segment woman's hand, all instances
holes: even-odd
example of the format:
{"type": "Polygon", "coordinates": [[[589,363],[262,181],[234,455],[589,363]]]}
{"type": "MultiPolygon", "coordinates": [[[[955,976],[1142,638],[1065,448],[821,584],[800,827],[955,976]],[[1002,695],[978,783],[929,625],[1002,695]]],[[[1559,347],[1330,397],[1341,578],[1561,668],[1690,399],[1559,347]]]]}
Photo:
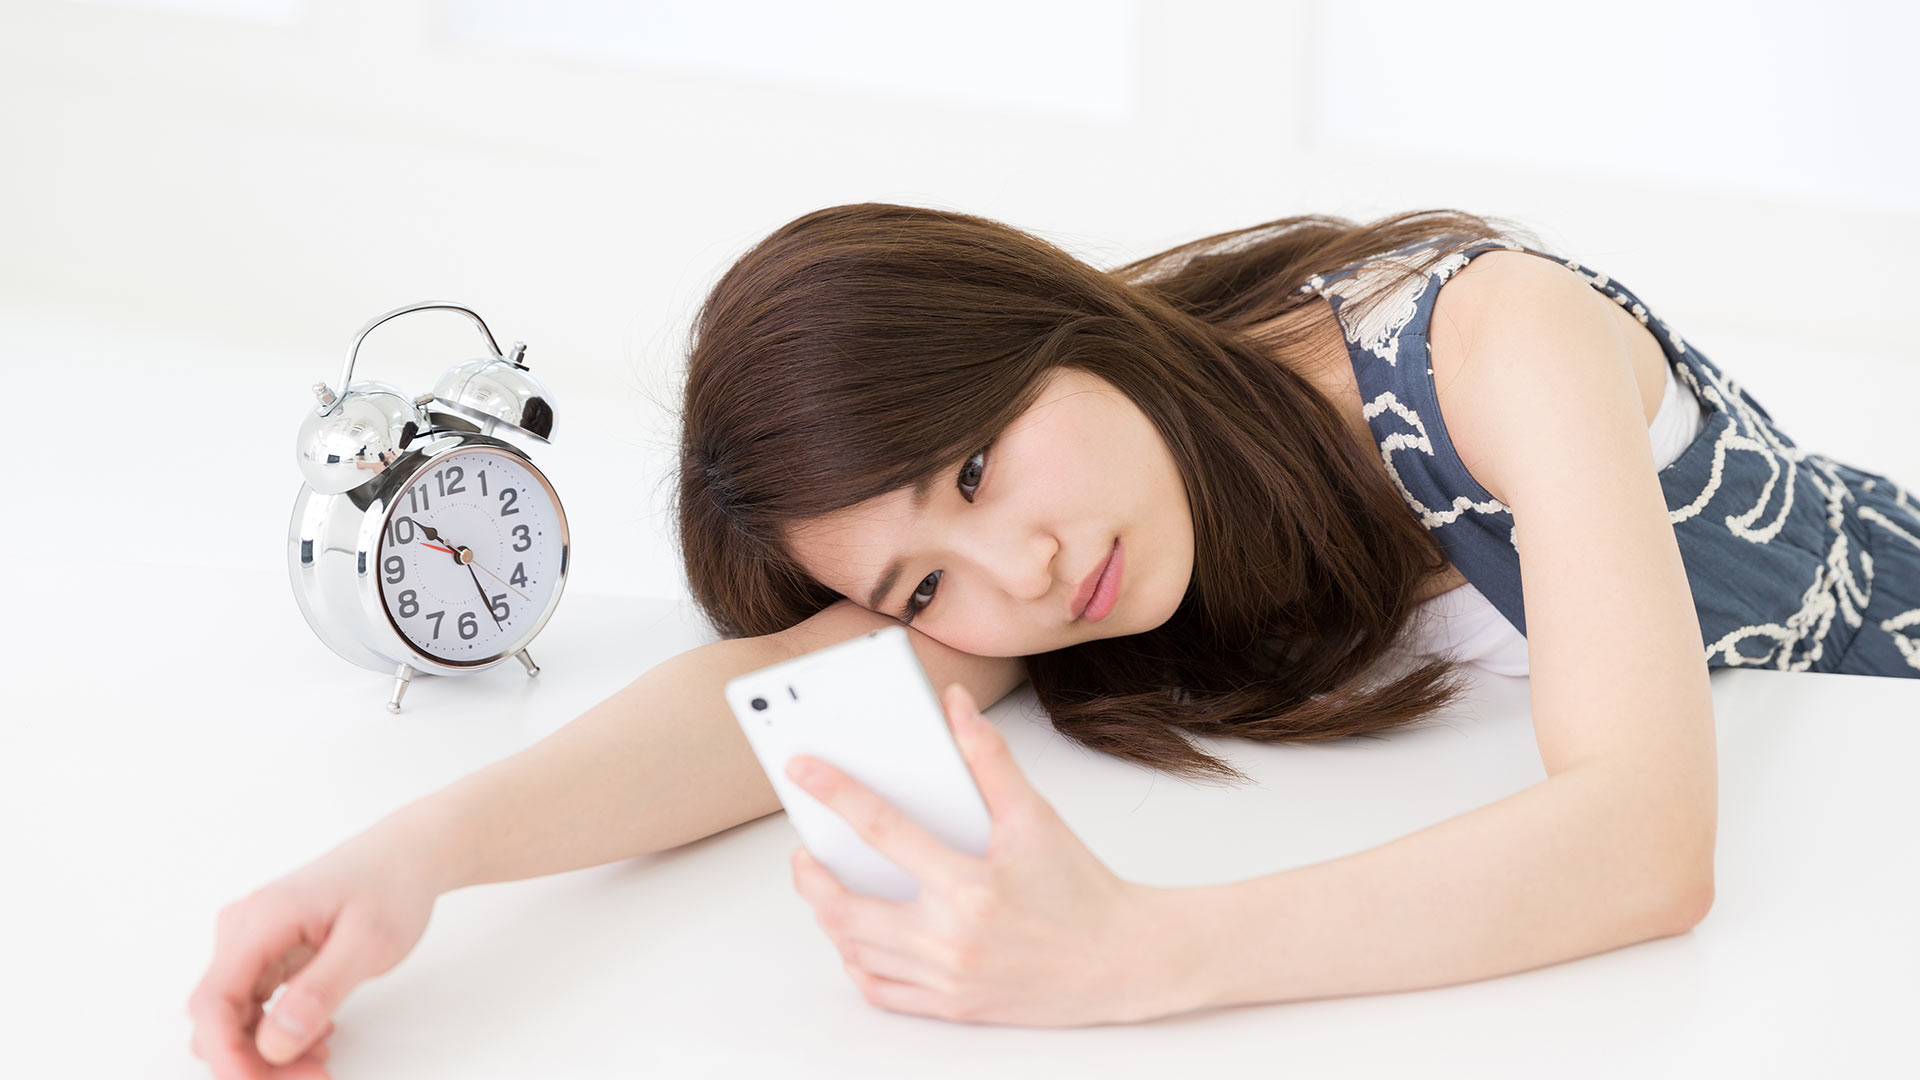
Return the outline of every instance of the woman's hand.
{"type": "Polygon", "coordinates": [[[343,999],[359,983],[393,968],[422,937],[439,890],[405,827],[373,828],[293,873],[224,908],[218,916],[213,960],[187,1003],[194,1027],[189,1049],[221,1080],[326,1077],[327,1039],[334,1029],[331,1019],[343,999]],[[263,1023],[263,1005],[285,981],[287,987],[263,1023]]]}
{"type": "Polygon", "coordinates": [[[1152,911],[1166,891],[1123,881],[1102,865],[1020,773],[1000,732],[981,715],[966,688],[954,683],[943,698],[949,723],[993,819],[988,853],[979,859],[952,850],[852,778],[814,757],[798,755],[786,766],[789,777],[847,821],[863,839],[918,880],[921,889],[913,902],[892,902],[851,892],[800,846],[793,854],[795,883],[844,959],[846,970],[868,1002],[890,1010],[964,1022],[1054,1027],[1137,1021],[1176,1012],[1165,977],[1173,970],[1159,954],[1161,922],[1152,911]],[[803,777],[803,764],[819,770],[817,780],[803,777]]]}

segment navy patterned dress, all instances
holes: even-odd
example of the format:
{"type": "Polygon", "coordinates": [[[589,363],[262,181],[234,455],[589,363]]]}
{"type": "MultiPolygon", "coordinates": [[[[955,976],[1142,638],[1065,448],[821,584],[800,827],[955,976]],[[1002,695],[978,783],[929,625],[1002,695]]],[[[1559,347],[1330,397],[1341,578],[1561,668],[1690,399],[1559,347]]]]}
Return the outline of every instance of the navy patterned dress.
{"type": "Polygon", "coordinates": [[[1357,314],[1342,315],[1342,304],[1380,288],[1379,275],[1407,264],[1436,242],[1427,240],[1314,278],[1296,292],[1319,291],[1344,329],[1368,424],[1401,496],[1459,570],[1522,635],[1526,628],[1517,540],[1512,511],[1474,480],[1451,444],[1440,416],[1428,353],[1428,324],[1440,285],[1477,255],[1504,247],[1550,259],[1576,272],[1650,328],[1681,383],[1704,405],[1705,427],[1659,477],[1703,632],[1703,656],[1709,666],[1920,677],[1920,499],[1894,480],[1802,449],[1777,428],[1764,407],[1659,319],[1625,285],[1570,261],[1496,237],[1453,254],[1357,314]]]}

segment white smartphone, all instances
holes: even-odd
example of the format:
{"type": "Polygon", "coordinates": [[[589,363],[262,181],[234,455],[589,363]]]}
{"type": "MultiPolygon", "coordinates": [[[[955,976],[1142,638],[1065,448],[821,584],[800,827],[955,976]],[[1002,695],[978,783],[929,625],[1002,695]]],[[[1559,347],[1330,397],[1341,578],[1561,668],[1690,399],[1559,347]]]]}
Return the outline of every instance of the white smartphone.
{"type": "Polygon", "coordinates": [[[727,680],[724,695],[809,853],[851,891],[884,899],[910,901],[918,897],[919,880],[865,842],[845,819],[792,782],[785,772],[789,758],[803,753],[829,763],[869,789],[950,848],[975,857],[985,856],[991,832],[990,814],[952,734],[937,693],[913,651],[906,629],[896,624],[727,680]]]}

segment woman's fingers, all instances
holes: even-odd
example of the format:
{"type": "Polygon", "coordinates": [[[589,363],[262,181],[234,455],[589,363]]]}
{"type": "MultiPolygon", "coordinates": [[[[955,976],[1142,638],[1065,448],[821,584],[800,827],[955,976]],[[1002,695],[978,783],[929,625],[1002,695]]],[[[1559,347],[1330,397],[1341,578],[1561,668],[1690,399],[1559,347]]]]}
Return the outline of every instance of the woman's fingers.
{"type": "Polygon", "coordinates": [[[187,1002],[194,1024],[191,1051],[211,1066],[217,1080],[326,1077],[323,1065],[332,1052],[323,1042],[335,1031],[332,1017],[357,985],[394,967],[422,937],[438,892],[435,879],[419,870],[412,840],[403,834],[375,829],[340,845],[319,859],[220,911],[211,963],[187,1002]]]}
{"type": "Polygon", "coordinates": [[[258,1004],[220,993],[209,986],[193,995],[190,1008],[195,1027],[193,1046],[195,1054],[208,1064],[216,1080],[250,1080],[267,1074],[267,1065],[254,1048],[253,1030],[259,1019],[258,1004]]]}
{"type": "Polygon", "coordinates": [[[368,978],[390,968],[393,963],[365,915],[350,907],[331,926],[311,960],[289,978],[275,1005],[261,1022],[254,1042],[264,1059],[275,1063],[297,1060],[303,1051],[331,1029],[331,1019],[346,996],[368,978]]]}
{"type": "Polygon", "coordinates": [[[223,911],[217,924],[214,956],[201,981],[189,999],[189,1013],[194,1022],[201,1053],[220,1080],[250,1078],[258,1073],[258,1065],[250,1065],[242,1046],[251,1046],[254,1027],[261,1015],[260,987],[271,979],[276,986],[294,951],[306,947],[301,922],[264,908],[258,895],[223,911]]]}
{"type": "Polygon", "coordinates": [[[330,1058],[331,1049],[326,1040],[335,1032],[335,1024],[330,1021],[315,1040],[309,1054],[316,1057],[318,1061],[324,1062],[330,1058]]]}
{"type": "Polygon", "coordinates": [[[262,1026],[275,1027],[262,1005],[286,979],[299,979],[317,955],[298,919],[263,918],[259,913],[224,913],[218,930],[214,961],[189,1001],[189,1014],[194,1022],[193,1052],[208,1064],[216,1080],[253,1080],[258,1077],[317,1075],[314,1070],[325,1058],[313,1058],[301,1053],[330,1035],[335,1028],[329,1016],[320,1026],[320,1033],[310,1040],[298,1040],[295,1049],[274,1041],[278,1030],[265,1038],[278,1061],[268,1059],[260,1047],[262,1026]]]}
{"type": "Polygon", "coordinates": [[[842,958],[850,976],[855,975],[856,971],[906,984],[944,990],[949,987],[942,973],[921,958],[858,942],[851,942],[842,952],[842,958]]]}
{"type": "Polygon", "coordinates": [[[303,939],[290,947],[287,952],[262,971],[253,988],[254,1000],[265,1003],[288,977],[304,968],[316,951],[303,939]]]}
{"type": "Polygon", "coordinates": [[[331,1059],[331,1047],[326,1041],[336,1030],[331,1021],[300,1060],[284,1065],[275,1065],[261,1057],[253,1042],[250,1022],[242,1036],[228,1043],[208,1045],[206,1029],[196,1029],[189,1043],[190,1053],[208,1064],[215,1080],[255,1080],[260,1077],[275,1080],[305,1080],[309,1078],[329,1080],[329,1074],[319,1068],[331,1059]]]}

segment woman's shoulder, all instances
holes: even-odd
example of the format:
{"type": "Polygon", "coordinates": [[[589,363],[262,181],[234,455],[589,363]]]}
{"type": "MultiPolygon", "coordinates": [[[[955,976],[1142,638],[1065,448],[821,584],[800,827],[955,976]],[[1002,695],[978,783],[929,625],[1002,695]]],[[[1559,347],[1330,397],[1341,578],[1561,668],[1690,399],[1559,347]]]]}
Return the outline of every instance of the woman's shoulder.
{"type": "Polygon", "coordinates": [[[1499,299],[1523,291],[1551,290],[1564,279],[1586,284],[1583,276],[1548,257],[1517,249],[1495,248],[1471,253],[1466,263],[1448,274],[1435,295],[1429,323],[1429,341],[1446,343],[1449,352],[1457,359],[1461,348],[1484,321],[1500,319],[1512,307],[1499,299]]]}
{"type": "Polygon", "coordinates": [[[1647,417],[1656,413],[1664,392],[1666,361],[1659,345],[1646,328],[1592,287],[1585,276],[1550,257],[1519,250],[1496,249],[1479,252],[1443,282],[1432,303],[1428,343],[1434,390],[1450,438],[1462,462],[1480,485],[1504,503],[1510,503],[1494,448],[1504,446],[1505,420],[1520,411],[1553,411],[1555,403],[1536,400],[1528,366],[1580,356],[1596,357],[1596,363],[1618,363],[1632,378],[1647,417]]]}

